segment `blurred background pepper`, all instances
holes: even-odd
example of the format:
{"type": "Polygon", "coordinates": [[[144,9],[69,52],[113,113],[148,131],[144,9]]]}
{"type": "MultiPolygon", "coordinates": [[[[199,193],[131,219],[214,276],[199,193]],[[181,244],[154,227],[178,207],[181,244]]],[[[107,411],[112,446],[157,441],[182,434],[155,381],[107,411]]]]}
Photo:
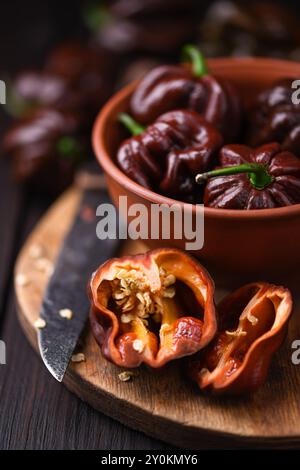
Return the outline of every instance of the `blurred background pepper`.
{"type": "MultiPolygon", "coordinates": [[[[76,115],[77,122],[71,137],[80,142],[81,158],[91,156],[89,138],[94,116],[114,90],[139,77],[156,65],[168,63],[178,59],[181,47],[188,42],[196,43],[207,56],[232,55],[260,55],[300,60],[299,6],[296,0],[287,2],[223,0],[210,1],[184,0],[74,0],[71,7],[56,0],[41,2],[30,0],[25,3],[12,0],[1,7],[3,20],[1,27],[0,55],[2,59],[0,77],[8,84],[7,111],[18,122],[13,122],[13,129],[5,140],[9,155],[12,162],[13,174],[20,181],[45,192],[58,193],[70,183],[80,159],[76,157],[70,165],[65,166],[65,155],[50,151],[49,143],[42,148],[36,128],[43,126],[43,117],[49,110],[76,115]],[[38,166],[32,159],[34,145],[39,149],[38,166]],[[35,184],[44,177],[41,168],[47,168],[47,184],[35,184]],[[31,135],[29,139],[19,140],[21,130],[31,135]]],[[[12,121],[1,112],[1,118],[12,121]]],[[[70,136],[61,134],[61,138],[70,136]]]]}

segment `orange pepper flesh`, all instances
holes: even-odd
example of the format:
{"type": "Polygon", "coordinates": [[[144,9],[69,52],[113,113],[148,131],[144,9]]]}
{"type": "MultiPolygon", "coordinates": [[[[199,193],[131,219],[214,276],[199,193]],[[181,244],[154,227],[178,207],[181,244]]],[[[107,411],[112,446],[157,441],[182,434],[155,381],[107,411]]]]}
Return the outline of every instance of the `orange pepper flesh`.
{"type": "Polygon", "coordinates": [[[208,390],[221,394],[234,394],[245,393],[254,391],[265,382],[272,355],[281,345],[286,335],[288,324],[292,311],[292,299],[289,290],[283,287],[264,283],[253,283],[242,287],[225,298],[218,307],[218,313],[220,318],[219,331],[212,343],[191,360],[189,367],[191,377],[196,381],[202,390],[208,390]]]}
{"type": "Polygon", "coordinates": [[[100,346],[104,356],[119,366],[130,367],[137,367],[143,362],[153,367],[160,367],[170,360],[193,354],[208,344],[216,333],[216,317],[214,303],[214,285],[209,275],[201,265],[183,252],[175,249],[157,249],[145,254],[110,260],[100,267],[90,281],[90,296],[92,305],[90,317],[94,335],[100,346]]]}

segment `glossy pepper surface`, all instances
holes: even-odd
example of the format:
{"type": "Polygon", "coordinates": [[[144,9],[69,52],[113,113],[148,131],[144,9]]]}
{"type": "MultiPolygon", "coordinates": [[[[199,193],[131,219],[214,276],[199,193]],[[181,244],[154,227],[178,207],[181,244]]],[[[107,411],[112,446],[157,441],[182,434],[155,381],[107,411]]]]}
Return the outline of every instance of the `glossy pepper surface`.
{"type": "Polygon", "coordinates": [[[74,171],[81,158],[84,144],[80,136],[80,123],[77,115],[73,113],[64,113],[55,109],[44,108],[35,111],[29,116],[22,119],[12,126],[5,136],[4,143],[5,149],[12,161],[12,165],[13,175],[16,181],[23,182],[29,182],[42,191],[48,191],[54,193],[60,192],[63,189],[72,181],[74,171]]]}
{"type": "Polygon", "coordinates": [[[181,108],[194,110],[200,114],[209,122],[215,125],[223,135],[226,142],[233,142],[239,133],[241,120],[241,107],[239,95],[231,83],[208,73],[206,66],[201,55],[197,50],[191,46],[185,50],[193,59],[193,67],[168,65],[157,67],[145,76],[137,87],[131,98],[131,113],[135,119],[143,124],[149,124],[162,114],[173,109],[181,108]]]}
{"type": "Polygon", "coordinates": [[[196,176],[198,182],[208,179],[204,195],[204,204],[210,207],[228,209],[262,209],[286,206],[300,203],[300,159],[290,152],[282,150],[281,146],[276,143],[270,143],[254,149],[243,145],[229,145],[222,148],[220,154],[220,167],[206,174],[196,176]]]}
{"type": "Polygon", "coordinates": [[[285,79],[276,83],[258,96],[257,101],[250,116],[250,127],[248,140],[251,145],[255,146],[274,141],[281,143],[283,149],[291,151],[300,157],[300,104],[294,104],[292,100],[292,95],[296,90],[291,86],[295,79],[285,79]]]}
{"type": "Polygon", "coordinates": [[[265,382],[270,362],[273,355],[281,345],[286,335],[289,321],[292,311],[292,299],[289,290],[283,287],[264,283],[253,283],[244,286],[226,297],[217,307],[219,322],[218,333],[213,341],[209,345],[190,360],[189,370],[190,374],[202,390],[207,390],[221,394],[236,394],[253,392],[265,382]]]}
{"type": "Polygon", "coordinates": [[[155,368],[163,366],[168,361],[193,354],[208,344],[216,332],[216,320],[214,302],[214,285],[209,275],[203,267],[183,252],[175,249],[157,249],[144,254],[113,259],[103,264],[94,274],[90,282],[90,292],[91,306],[90,319],[93,333],[101,348],[103,356],[119,366],[136,367],[143,363],[155,368]]]}
{"type": "Polygon", "coordinates": [[[158,190],[169,196],[180,197],[190,197],[194,192],[194,177],[200,168],[204,171],[213,165],[218,151],[222,144],[222,136],[214,126],[208,123],[199,115],[193,111],[175,110],[164,114],[139,134],[126,140],[120,147],[117,154],[117,162],[126,175],[146,188],[158,190]]]}

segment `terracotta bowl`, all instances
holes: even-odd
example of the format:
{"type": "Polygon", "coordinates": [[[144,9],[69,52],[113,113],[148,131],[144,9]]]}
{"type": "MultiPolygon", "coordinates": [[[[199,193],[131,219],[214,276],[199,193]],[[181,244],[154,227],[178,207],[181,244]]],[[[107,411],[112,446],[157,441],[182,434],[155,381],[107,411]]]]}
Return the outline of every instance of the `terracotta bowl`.
{"type": "MultiPolygon", "coordinates": [[[[204,208],[204,247],[193,254],[200,258],[215,273],[220,272],[229,276],[254,275],[261,277],[271,273],[294,272],[300,262],[300,204],[293,206],[271,209],[245,211],[208,208],[204,208]]],[[[117,120],[118,113],[127,110],[130,97],[138,83],[132,83],[110,99],[97,117],[93,132],[93,145],[97,158],[105,173],[110,194],[115,204],[119,207],[119,196],[128,196],[128,206],[134,203],[144,203],[149,209],[152,203],[164,203],[168,205],[178,202],[144,188],[127,177],[117,166],[114,159],[119,145],[124,136],[123,131],[117,120]]],[[[262,89],[278,79],[289,77],[300,78],[300,63],[260,58],[221,58],[208,61],[211,72],[232,80],[239,89],[246,107],[253,101],[253,97],[262,89]]],[[[184,248],[187,240],[171,238],[169,241],[157,239],[147,241],[150,247],[169,246],[184,248]]],[[[196,206],[189,204],[189,209],[195,215],[196,206]]]]}

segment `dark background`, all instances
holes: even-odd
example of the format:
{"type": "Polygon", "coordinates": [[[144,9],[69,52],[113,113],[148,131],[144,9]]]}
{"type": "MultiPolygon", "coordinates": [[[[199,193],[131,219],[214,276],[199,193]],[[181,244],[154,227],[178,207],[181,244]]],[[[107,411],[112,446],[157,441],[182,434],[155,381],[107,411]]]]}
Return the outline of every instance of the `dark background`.
{"type": "MultiPolygon", "coordinates": [[[[24,241],[40,217],[52,201],[42,196],[37,197],[26,192],[22,188],[11,183],[9,176],[8,162],[1,157],[0,164],[0,336],[7,344],[7,365],[0,365],[0,449],[165,449],[170,447],[131,430],[95,411],[71,394],[52,378],[30,347],[21,331],[17,320],[13,287],[13,270],[16,257],[24,241]]],[[[41,64],[46,53],[61,40],[75,35],[80,37],[85,34],[80,19],[80,1],[76,0],[71,1],[9,0],[1,3],[0,50],[0,79],[5,79],[24,67],[36,66],[41,64]]],[[[0,132],[5,129],[7,119],[2,109],[0,113],[0,132]]],[[[297,0],[290,2],[299,8],[297,0]]]]}

